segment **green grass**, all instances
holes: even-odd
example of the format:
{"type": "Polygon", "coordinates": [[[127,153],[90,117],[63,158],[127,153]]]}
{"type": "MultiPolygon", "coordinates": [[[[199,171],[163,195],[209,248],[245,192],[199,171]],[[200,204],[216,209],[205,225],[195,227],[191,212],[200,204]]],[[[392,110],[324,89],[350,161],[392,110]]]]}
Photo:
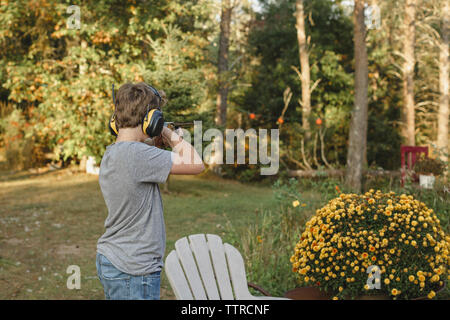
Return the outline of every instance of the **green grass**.
{"type": "MultiPolygon", "coordinates": [[[[95,257],[97,240],[104,231],[103,226],[107,211],[96,176],[74,173],[68,170],[36,174],[25,172],[12,173],[4,172],[0,173],[0,286],[0,299],[103,299],[102,287],[96,276],[95,257]],[[81,290],[69,290],[66,285],[67,277],[66,270],[69,265],[78,265],[81,270],[81,290]]],[[[260,208],[273,205],[272,189],[267,186],[253,186],[209,176],[198,177],[172,176],[170,180],[169,194],[163,194],[167,240],[166,254],[172,250],[177,239],[190,234],[201,233],[212,233],[224,236],[226,222],[231,221],[236,228],[242,228],[251,222],[260,208]]],[[[163,272],[161,294],[163,299],[174,299],[173,293],[163,272]]]]}
{"type": "MultiPolygon", "coordinates": [[[[0,299],[104,299],[103,290],[96,274],[95,260],[97,239],[104,233],[104,221],[108,213],[99,186],[97,176],[74,173],[66,169],[60,171],[33,173],[29,171],[14,172],[0,171],[0,299]],[[81,290],[68,290],[66,284],[69,275],[65,272],[69,265],[78,265],[81,270],[81,290]]],[[[170,193],[163,194],[167,241],[166,255],[174,248],[174,242],[183,236],[199,233],[213,233],[234,244],[244,256],[249,280],[280,296],[292,284],[292,289],[296,286],[288,261],[289,253],[282,250],[284,243],[277,242],[276,237],[280,235],[276,221],[281,219],[265,220],[268,209],[275,218],[282,211],[275,199],[270,185],[249,185],[208,175],[198,176],[171,176],[169,184],[170,193]],[[257,243],[257,236],[262,236],[262,246],[257,243]],[[273,247],[272,243],[278,243],[278,248],[273,247]]],[[[335,186],[339,181],[327,180],[319,181],[301,180],[296,198],[307,205],[302,211],[301,222],[311,216],[331,198],[336,196],[335,186]]],[[[413,194],[433,208],[439,215],[445,231],[449,232],[448,194],[434,193],[430,191],[410,190],[413,194]]],[[[175,299],[163,271],[161,290],[161,299],[175,299]]],[[[440,299],[449,299],[449,290],[448,286],[440,299]]],[[[393,187],[384,183],[385,188],[393,187]]]]}

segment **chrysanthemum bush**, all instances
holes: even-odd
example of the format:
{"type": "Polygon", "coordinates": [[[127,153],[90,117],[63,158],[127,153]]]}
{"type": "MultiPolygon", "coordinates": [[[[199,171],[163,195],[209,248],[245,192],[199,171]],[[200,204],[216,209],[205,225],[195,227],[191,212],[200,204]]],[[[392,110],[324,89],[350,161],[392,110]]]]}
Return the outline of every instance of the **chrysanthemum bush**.
{"type": "Polygon", "coordinates": [[[449,278],[449,263],[450,237],[445,234],[435,213],[423,203],[408,195],[398,195],[393,192],[385,193],[372,190],[364,194],[343,194],[329,201],[327,205],[316,211],[316,215],[309,220],[291,258],[294,272],[298,273],[301,283],[319,287],[338,299],[354,298],[364,295],[387,295],[395,299],[411,299],[425,296],[432,299],[449,278]],[[372,274],[375,270],[378,274],[372,274]]]}

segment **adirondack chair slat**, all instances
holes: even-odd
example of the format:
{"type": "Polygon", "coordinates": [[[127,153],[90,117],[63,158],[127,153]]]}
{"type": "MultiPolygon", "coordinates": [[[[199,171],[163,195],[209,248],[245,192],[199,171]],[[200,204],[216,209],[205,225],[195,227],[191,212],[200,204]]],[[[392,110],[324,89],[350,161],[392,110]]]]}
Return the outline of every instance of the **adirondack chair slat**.
{"type": "Polygon", "coordinates": [[[225,255],[224,247],[221,239],[218,235],[206,234],[208,247],[210,251],[215,273],[220,294],[222,300],[233,300],[234,298],[225,255]]]}
{"type": "Polygon", "coordinates": [[[198,268],[193,256],[190,246],[186,237],[177,240],[175,244],[176,251],[182,266],[185,271],[186,277],[190,285],[193,295],[196,300],[207,300],[206,293],[201,279],[199,273],[198,268]]]}
{"type": "Polygon", "coordinates": [[[209,300],[220,300],[220,298],[215,277],[207,244],[206,239],[204,234],[198,234],[196,235],[192,235],[188,237],[191,247],[195,257],[206,292],[209,300]]]}
{"type": "Polygon", "coordinates": [[[247,286],[247,282],[244,264],[243,258],[242,257],[238,250],[229,244],[225,242],[224,246],[232,283],[235,294],[236,300],[252,299],[254,298],[250,293],[247,286]]]}
{"type": "Polygon", "coordinates": [[[170,284],[174,291],[175,295],[178,300],[192,300],[193,296],[187,280],[184,273],[177,255],[176,251],[172,251],[166,258],[165,266],[165,270],[170,284]]]}

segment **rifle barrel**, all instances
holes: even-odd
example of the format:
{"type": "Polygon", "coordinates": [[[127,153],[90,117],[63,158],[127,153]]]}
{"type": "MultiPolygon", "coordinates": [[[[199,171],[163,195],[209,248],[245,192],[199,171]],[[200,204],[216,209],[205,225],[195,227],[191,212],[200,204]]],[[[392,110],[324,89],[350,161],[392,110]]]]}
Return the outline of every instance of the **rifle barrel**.
{"type": "Polygon", "coordinates": [[[175,127],[175,128],[180,127],[189,127],[194,125],[194,124],[193,120],[192,122],[165,122],[165,126],[171,125],[175,127]]]}

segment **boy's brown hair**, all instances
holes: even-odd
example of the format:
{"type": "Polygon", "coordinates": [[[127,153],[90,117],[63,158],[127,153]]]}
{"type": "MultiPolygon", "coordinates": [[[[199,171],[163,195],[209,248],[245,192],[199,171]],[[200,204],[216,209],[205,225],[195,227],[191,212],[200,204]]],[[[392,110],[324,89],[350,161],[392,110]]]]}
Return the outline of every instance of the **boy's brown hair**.
{"type": "Polygon", "coordinates": [[[120,128],[134,128],[141,125],[146,114],[147,110],[151,110],[159,107],[160,108],[165,105],[167,101],[165,92],[161,90],[157,90],[162,98],[161,102],[159,99],[148,86],[145,82],[135,83],[127,83],[121,86],[117,92],[116,103],[115,118],[119,129],[120,128]]]}

